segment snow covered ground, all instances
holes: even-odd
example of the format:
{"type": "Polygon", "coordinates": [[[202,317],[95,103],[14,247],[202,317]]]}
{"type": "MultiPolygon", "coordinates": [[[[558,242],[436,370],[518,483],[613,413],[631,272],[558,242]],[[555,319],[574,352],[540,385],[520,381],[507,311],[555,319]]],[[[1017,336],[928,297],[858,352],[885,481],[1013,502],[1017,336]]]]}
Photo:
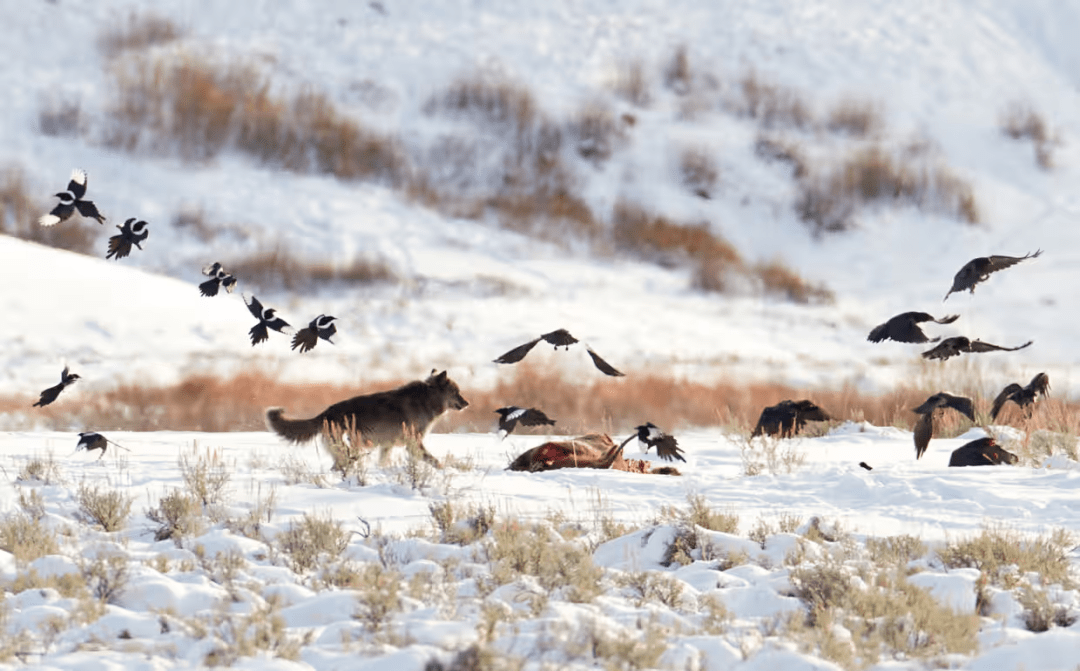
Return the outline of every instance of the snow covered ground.
{"type": "MultiPolygon", "coordinates": [[[[1005,345],[1036,341],[1022,352],[983,355],[971,369],[989,393],[1046,369],[1056,394],[1075,395],[1077,244],[1080,74],[1080,9],[1053,0],[826,0],[717,3],[583,0],[537,3],[448,0],[420,3],[160,1],[152,9],[184,30],[181,39],[148,50],[163,60],[194,54],[254,63],[282,90],[310,85],[369,126],[397,135],[415,155],[463,126],[422,110],[455,77],[494,71],[529,88],[548,115],[564,120],[592,99],[635,118],[626,141],[599,167],[581,159],[572,166],[583,196],[603,221],[621,198],[682,221],[706,221],[752,262],[777,258],[837,294],[833,305],[800,306],[757,295],[708,295],[691,289],[687,269],[664,267],[574,241],[544,242],[476,220],[447,218],[384,186],[275,171],[232,153],[203,162],[109,149],[100,141],[112,88],[110,65],[94,40],[149,6],[117,0],[89,3],[0,1],[9,25],[1,45],[0,164],[22,171],[45,213],[75,167],[89,171],[89,195],[109,218],[94,259],[0,236],[5,281],[0,292],[0,394],[33,400],[69,364],[83,379],[63,396],[65,403],[126,382],[169,383],[189,374],[257,368],[293,380],[368,381],[417,378],[436,366],[463,384],[491,384],[502,370],[491,359],[540,333],[566,327],[628,375],[654,371],[691,379],[756,378],[798,385],[884,389],[927,373],[914,346],[866,343],[869,328],[904,310],[962,315],[933,334],[966,335],[1005,345]],[[905,206],[862,209],[855,230],[815,239],[795,215],[796,185],[788,170],[754,155],[760,124],[725,105],[749,72],[797,93],[818,116],[846,97],[877,102],[886,124],[876,141],[891,151],[917,141],[973,186],[983,219],[977,227],[905,206]],[[402,279],[387,285],[257,293],[296,327],[323,312],[339,317],[337,342],[300,356],[280,337],[253,349],[246,336],[253,322],[238,295],[201,298],[199,268],[277,244],[301,257],[345,264],[360,258],[383,259],[402,279]],[[1037,166],[1031,144],[1002,135],[1000,115],[1018,101],[1041,113],[1056,138],[1051,171],[1037,166]],[[1045,255],[994,276],[974,293],[942,299],[957,269],[976,255],[1025,253],[1038,247],[1045,255]],[[711,199],[698,198],[680,185],[675,165],[687,145],[714,155],[720,178],[711,199]],[[131,215],[151,222],[146,248],[119,262],[104,260],[105,237],[131,215]],[[77,102],[87,126],[79,137],[41,135],[39,110],[57,100],[77,102]],[[681,46],[704,84],[693,102],[661,85],[661,69],[681,46]],[[612,90],[618,73],[637,60],[645,70],[651,101],[634,106],[612,90]],[[211,225],[241,230],[206,242],[171,221],[182,211],[199,211],[211,225]]],[[[503,654],[557,665],[566,659],[538,651],[556,639],[567,656],[574,627],[591,617],[634,639],[653,616],[664,626],[662,669],[833,668],[769,633],[777,614],[797,610],[783,556],[800,543],[793,534],[775,533],[761,550],[746,538],[756,522],[789,515],[838,524],[856,539],[912,533],[934,546],[910,565],[938,599],[972,610],[977,577],[969,570],[946,570],[933,553],[942,543],[999,522],[1026,535],[1076,529],[1078,466],[1060,453],[1038,467],[945,469],[950,450],[981,432],[934,442],[923,460],[913,460],[910,432],[847,425],[830,435],[798,443],[808,462],[791,473],[744,476],[738,441],[706,426],[678,436],[689,460],[680,479],[605,472],[506,473],[506,462],[537,439],[435,434],[428,447],[473,465],[444,472],[420,492],[403,483],[401,468],[372,468],[369,485],[285,483],[288,458],[325,470],[327,458],[314,448],[286,448],[268,434],[105,433],[123,446],[98,463],[74,450],[74,433],[4,433],[0,514],[11,521],[30,490],[39,493],[59,550],[30,564],[41,580],[77,571],[105,552],[128,568],[127,589],[91,618],[81,602],[50,589],[14,589],[30,572],[0,551],[1,625],[28,664],[48,668],[197,668],[217,649],[237,649],[244,618],[274,608],[284,621],[283,645],[305,642],[296,661],[242,655],[234,665],[255,668],[421,669],[427,659],[477,642],[486,612],[504,612],[490,645],[503,654]],[[591,554],[605,572],[595,602],[575,605],[558,592],[535,616],[527,611],[542,589],[526,578],[481,595],[486,565],[475,549],[431,541],[430,503],[490,504],[499,518],[543,521],[559,510],[597,539],[602,516],[647,529],[661,507],[685,505],[689,493],[740,516],[739,534],[709,537],[728,552],[745,551],[751,561],[729,569],[699,554],[685,567],[658,563],[671,525],[612,539],[591,554]],[[353,618],[362,589],[317,589],[315,573],[291,571],[274,540],[305,513],[329,515],[353,531],[344,554],[356,567],[387,563],[407,578],[430,573],[441,597],[405,600],[380,638],[353,618]],[[256,540],[214,523],[182,544],[156,540],[145,512],[182,481],[178,458],[213,455],[230,470],[226,513],[239,517],[276,487],[273,510],[256,540]],[[136,498],[125,530],[106,534],[76,519],[78,485],[99,484],[136,498]],[[685,597],[671,605],[636,600],[618,575],[647,570],[679,580],[685,597]],[[60,482],[14,481],[26,461],[52,452],[60,463],[60,482]],[[706,596],[720,598],[734,617],[723,634],[706,629],[706,596]],[[232,567],[199,559],[235,550],[232,567]]],[[[1034,634],[1024,629],[1017,592],[996,592],[975,652],[947,658],[953,668],[1053,670],[1077,665],[1078,624],[1034,634]]],[[[783,127],[766,129],[801,145],[819,170],[866,141],[783,127]]],[[[1076,592],[1024,577],[1072,615],[1080,608],[1076,592]]],[[[918,660],[882,660],[876,668],[923,668],[918,660]]],[[[562,357],[557,365],[589,369],[587,361],[562,357]]],[[[934,367],[946,381],[959,362],[934,367]]],[[[1074,577],[1080,557],[1068,550],[1074,577]]]]}
{"type": "MultiPolygon", "coordinates": [[[[802,545],[805,567],[862,546],[866,538],[909,534],[923,539],[930,549],[909,564],[912,583],[928,589],[941,602],[968,614],[974,610],[978,569],[946,569],[934,551],[998,525],[1029,539],[1060,528],[1075,529],[1080,471],[1075,462],[1053,456],[1046,467],[946,468],[950,450],[983,434],[979,428],[955,439],[935,440],[921,462],[912,459],[911,433],[849,423],[818,439],[800,439],[787,446],[807,461],[793,472],[745,476],[739,441],[713,431],[680,435],[687,459],[682,477],[636,475],[612,471],[568,470],[532,474],[504,471],[509,458],[543,439],[511,437],[502,444],[492,435],[433,435],[427,445],[437,457],[468,465],[436,473],[424,488],[411,489],[400,465],[369,469],[366,487],[328,475],[329,458],[313,447],[288,447],[266,433],[114,433],[106,436],[130,451],[112,447],[101,461],[82,452],[71,455],[77,437],[64,433],[14,433],[4,437],[4,468],[11,478],[31,460],[54,456],[59,472],[50,484],[31,480],[0,490],[1,509],[15,511],[18,497],[35,491],[43,497],[44,525],[56,533],[60,550],[18,569],[9,553],[0,552],[0,580],[7,582],[35,570],[40,579],[81,571],[95,556],[119,556],[128,568],[124,586],[99,616],[80,625],[76,597],[65,597],[52,588],[28,590],[6,596],[6,631],[32,668],[114,668],[149,661],[156,668],[194,668],[237,646],[252,614],[269,608],[284,620],[278,646],[236,660],[239,667],[264,668],[292,642],[305,641],[294,661],[275,659],[272,668],[422,669],[426,660],[480,641],[485,608],[501,612],[490,646],[500,655],[569,668],[594,668],[591,653],[575,657],[572,633],[598,620],[616,637],[643,638],[642,619],[661,622],[659,669],[835,668],[815,655],[798,652],[767,624],[804,606],[793,595],[786,555],[802,545]],[[521,577],[483,592],[476,583],[493,578],[490,550],[439,542],[429,504],[490,508],[497,519],[523,524],[553,520],[575,523],[603,574],[595,601],[574,604],[564,588],[547,591],[547,606],[528,617],[530,595],[545,594],[533,578],[521,577]],[[145,516],[166,494],[184,488],[181,461],[215,460],[231,473],[216,515],[239,520],[273,496],[255,539],[215,522],[179,542],[153,539],[159,525],[145,516]],[[715,510],[738,516],[738,529],[732,534],[700,530],[715,554],[746,553],[747,561],[727,568],[698,548],[687,565],[661,563],[677,527],[661,521],[664,507],[684,508],[692,496],[703,496],[715,510]],[[400,575],[403,600],[377,636],[358,617],[368,586],[319,587],[334,566],[378,566],[381,560],[400,575]],[[352,534],[340,559],[324,556],[313,570],[293,571],[281,535],[306,515],[330,517],[352,534]],[[106,533],[77,520],[77,489],[96,486],[134,498],[133,514],[123,531],[106,533]],[[679,598],[667,604],[634,596],[625,576],[645,571],[678,581],[679,598]],[[709,598],[720,598],[732,618],[722,634],[705,630],[709,598]],[[286,463],[325,475],[326,486],[286,481],[286,463]],[[815,516],[823,528],[848,539],[814,542],[804,539],[815,516]],[[627,533],[598,545],[604,518],[626,525],[627,533]],[[760,523],[773,527],[763,546],[746,538],[760,523]],[[417,573],[431,574],[420,596],[407,587],[417,573]],[[779,533],[779,519],[797,517],[796,533],[779,533]],[[41,623],[54,615],[62,619],[52,635],[41,623]],[[222,558],[231,554],[231,572],[226,575],[222,558]],[[553,634],[562,620],[572,629],[553,634]]],[[[1071,668],[1080,645],[1080,624],[1032,635],[1023,624],[1019,592],[990,587],[993,604],[981,623],[976,653],[949,657],[952,668],[1045,670],[1071,668]]],[[[1080,614],[1080,592],[1025,576],[1069,614],[1080,614]]],[[[873,668],[923,669],[922,661],[883,661],[873,668]]],[[[1080,550],[1066,550],[1075,580],[1080,550]]]]}

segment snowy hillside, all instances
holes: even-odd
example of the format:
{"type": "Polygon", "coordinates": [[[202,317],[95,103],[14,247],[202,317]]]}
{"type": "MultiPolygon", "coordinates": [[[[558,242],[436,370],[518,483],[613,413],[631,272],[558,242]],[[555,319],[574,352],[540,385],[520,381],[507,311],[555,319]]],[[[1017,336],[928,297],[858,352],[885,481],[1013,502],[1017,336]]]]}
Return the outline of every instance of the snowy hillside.
{"type": "MultiPolygon", "coordinates": [[[[119,262],[79,261],[80,272],[127,284],[124,266],[181,278],[192,298],[180,303],[181,284],[162,284],[159,311],[125,307],[125,293],[65,283],[67,257],[3,242],[8,267],[36,278],[33,292],[8,284],[1,335],[8,344],[0,388],[27,395],[55,376],[64,360],[85,370],[83,389],[107,388],[132,379],[169,380],[192,370],[254,364],[293,379],[336,380],[410,378],[437,366],[470,383],[489,384],[500,372],[490,359],[527,338],[565,326],[627,372],[662,371],[699,380],[731,375],[830,387],[848,379],[867,389],[882,389],[916,374],[918,347],[864,342],[869,328],[900,311],[959,312],[962,320],[940,331],[1009,345],[1035,339],[1029,351],[982,358],[991,387],[1048,369],[1058,390],[1072,389],[1071,291],[1077,204],[1069,186],[1076,173],[1076,49],[1066,28],[1080,22],[1075,10],[1059,3],[928,2],[699,3],[557,3],[540,6],[493,3],[268,3],[259,10],[187,1],[156,3],[153,12],[179,26],[180,38],[141,51],[165,62],[194,55],[253,63],[278,88],[311,86],[369,127],[401,137],[409,154],[421,156],[444,137],[471,132],[459,122],[425,112],[425,104],[456,78],[494,72],[530,90],[546,115],[565,119],[591,100],[635,120],[626,137],[602,165],[578,159],[571,167],[584,197],[602,222],[621,198],[682,221],[706,221],[752,263],[779,258],[808,280],[825,284],[838,298],[831,306],[797,306],[761,294],[729,295],[694,292],[685,269],[660,267],[617,251],[591,252],[578,240],[543,242],[479,220],[452,219],[404,200],[400,191],[375,184],[275,171],[230,152],[205,162],[184,162],[169,154],[119,152],[102,143],[115,84],[111,74],[133,55],[108,58],[94,41],[142,8],[118,2],[79,5],[39,3],[13,11],[2,82],[8,94],[0,131],[5,163],[24,171],[44,212],[75,166],[89,170],[91,196],[114,225],[133,215],[152,223],[145,251],[119,262]],[[786,169],[754,155],[755,138],[766,131],[801,145],[819,172],[868,141],[894,150],[917,140],[973,187],[983,222],[974,226],[916,208],[872,205],[857,211],[855,230],[816,239],[795,215],[796,184],[786,169]],[[260,294],[296,326],[324,312],[340,317],[338,343],[298,359],[279,338],[254,350],[246,344],[246,312],[238,297],[195,300],[199,267],[213,260],[236,259],[276,245],[303,259],[343,264],[367,258],[388,264],[401,280],[357,289],[339,286],[260,294]],[[737,112],[731,101],[748,75],[797,95],[816,119],[846,98],[875,104],[884,125],[871,140],[849,140],[810,128],[770,127],[737,112]],[[1056,135],[1052,171],[1036,166],[1031,143],[1007,138],[999,128],[1002,112],[1017,101],[1039,111],[1056,135]],[[941,300],[959,266],[976,255],[1020,254],[1042,247],[1044,257],[993,277],[976,292],[941,300]],[[679,151],[692,144],[713,155],[720,177],[708,200],[686,191],[675,174],[679,151]],[[83,129],[76,137],[40,134],[40,114],[60,100],[78,105],[83,129]],[[683,48],[693,73],[691,92],[681,95],[663,84],[663,68],[683,48]],[[649,99],[639,106],[617,94],[621,73],[639,63],[649,99]],[[191,210],[227,232],[205,241],[172,221],[191,210]],[[65,307],[24,313],[21,305],[44,293],[65,307]],[[138,356],[120,356],[137,342],[138,356]]],[[[154,278],[140,275],[139,290],[157,285],[154,278]]]]}

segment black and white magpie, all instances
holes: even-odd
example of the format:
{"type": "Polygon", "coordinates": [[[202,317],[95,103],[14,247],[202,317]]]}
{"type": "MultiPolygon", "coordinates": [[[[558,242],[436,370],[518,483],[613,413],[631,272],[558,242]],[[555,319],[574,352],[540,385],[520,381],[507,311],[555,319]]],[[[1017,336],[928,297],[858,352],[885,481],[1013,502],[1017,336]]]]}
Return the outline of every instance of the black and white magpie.
{"type": "Polygon", "coordinates": [[[647,452],[649,448],[655,447],[658,456],[665,460],[671,461],[677,458],[685,463],[685,459],[682,455],[682,449],[678,447],[677,440],[672,436],[665,433],[649,421],[645,424],[637,427],[637,437],[643,451],[647,452]]]}
{"type": "Polygon", "coordinates": [[[49,213],[38,218],[38,223],[43,226],[52,226],[67,220],[77,210],[81,216],[95,219],[102,225],[106,218],[101,215],[92,201],[82,199],[87,189],[87,173],[79,168],[73,171],[66,191],[55,194],[61,201],[49,213]]]}
{"type": "Polygon", "coordinates": [[[232,293],[237,283],[236,278],[227,272],[220,262],[215,262],[204,267],[201,272],[205,275],[212,278],[199,284],[200,293],[206,297],[212,297],[217,295],[220,288],[224,288],[228,293],[232,293]]]}
{"type": "Polygon", "coordinates": [[[268,339],[268,329],[288,335],[293,333],[293,328],[281,318],[276,315],[276,310],[272,308],[265,308],[253,294],[249,299],[245,294],[244,299],[249,310],[259,321],[249,332],[253,346],[258,344],[268,339]]]}
{"type": "Polygon", "coordinates": [[[59,384],[44,390],[40,394],[39,401],[35,402],[31,407],[43,407],[52,403],[65,388],[73,383],[81,377],[77,374],[69,373],[69,367],[66,365],[61,374],[61,381],[59,384]]]}
{"type": "Polygon", "coordinates": [[[336,326],[333,322],[337,319],[335,317],[322,314],[311,321],[308,326],[297,331],[293,338],[291,348],[295,350],[299,347],[301,353],[307,352],[315,347],[320,337],[333,345],[331,338],[337,331],[336,326]]]}
{"type": "Polygon", "coordinates": [[[553,425],[557,423],[540,410],[533,408],[523,408],[516,406],[508,406],[494,410],[500,415],[499,424],[499,430],[500,438],[504,438],[515,430],[518,424],[525,426],[553,425]]]}
{"type": "Polygon", "coordinates": [[[118,260],[129,255],[133,245],[141,250],[141,242],[148,238],[147,222],[142,220],[137,221],[133,218],[128,218],[122,226],[117,226],[121,234],[109,237],[106,259],[114,258],[118,260]]]}

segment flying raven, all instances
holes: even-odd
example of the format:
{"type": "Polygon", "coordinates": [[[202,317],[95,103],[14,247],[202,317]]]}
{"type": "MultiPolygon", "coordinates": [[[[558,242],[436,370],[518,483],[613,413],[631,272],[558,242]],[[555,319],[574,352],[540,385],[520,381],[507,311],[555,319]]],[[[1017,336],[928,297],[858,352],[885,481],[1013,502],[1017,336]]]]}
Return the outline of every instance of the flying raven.
{"type": "Polygon", "coordinates": [[[975,422],[974,405],[970,398],[955,395],[945,392],[940,392],[931,396],[921,405],[912,411],[920,415],[914,427],[913,434],[917,460],[924,454],[933,435],[933,418],[938,411],[947,408],[953,409],[968,417],[971,421],[975,422]]]}
{"type": "MultiPolygon", "coordinates": [[[[552,332],[544,334],[537,338],[514,348],[495,359],[494,363],[512,364],[520,361],[542,340],[554,345],[555,349],[561,346],[567,349],[571,345],[580,342],[565,329],[559,329],[552,332]]],[[[591,347],[586,344],[587,351],[595,366],[603,373],[610,376],[620,376],[624,375],[600,357],[591,347]]]]}
{"type": "Polygon", "coordinates": [[[940,338],[929,339],[917,324],[924,322],[932,322],[940,324],[950,324],[958,319],[960,315],[951,315],[938,319],[925,312],[906,312],[893,317],[872,329],[867,339],[872,342],[880,342],[884,340],[892,340],[905,343],[914,343],[937,342],[940,338]]]}
{"type": "Polygon", "coordinates": [[[959,336],[947,338],[932,348],[922,353],[923,358],[945,360],[963,353],[978,353],[994,351],[1016,351],[1030,346],[1034,341],[1030,341],[1015,347],[1003,347],[981,341],[977,339],[973,341],[966,337],[959,336]]]}
{"type": "Polygon", "coordinates": [[[964,265],[955,275],[952,287],[945,296],[943,303],[952,293],[967,290],[973,293],[977,284],[987,280],[990,274],[1004,269],[1030,258],[1037,258],[1043,251],[1040,249],[1033,253],[1029,253],[1021,257],[998,255],[975,258],[964,265]]]}

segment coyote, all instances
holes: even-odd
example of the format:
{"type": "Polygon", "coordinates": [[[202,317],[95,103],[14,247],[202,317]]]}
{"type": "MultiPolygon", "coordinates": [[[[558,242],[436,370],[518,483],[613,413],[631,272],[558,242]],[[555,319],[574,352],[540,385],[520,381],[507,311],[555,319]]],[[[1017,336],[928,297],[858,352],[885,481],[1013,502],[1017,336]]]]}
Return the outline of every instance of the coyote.
{"type": "Polygon", "coordinates": [[[284,417],[284,408],[269,408],[266,412],[266,421],[269,429],[292,443],[301,443],[311,440],[321,433],[334,430],[358,434],[366,446],[379,447],[383,459],[394,445],[404,445],[416,451],[422,459],[437,466],[442,466],[424,447],[423,440],[437,419],[449,409],[461,410],[468,406],[468,402],[462,397],[457,384],[448,378],[446,371],[437,374],[434,369],[426,380],[411,382],[396,389],[358,396],[332,405],[314,418],[297,420],[284,417]]]}

